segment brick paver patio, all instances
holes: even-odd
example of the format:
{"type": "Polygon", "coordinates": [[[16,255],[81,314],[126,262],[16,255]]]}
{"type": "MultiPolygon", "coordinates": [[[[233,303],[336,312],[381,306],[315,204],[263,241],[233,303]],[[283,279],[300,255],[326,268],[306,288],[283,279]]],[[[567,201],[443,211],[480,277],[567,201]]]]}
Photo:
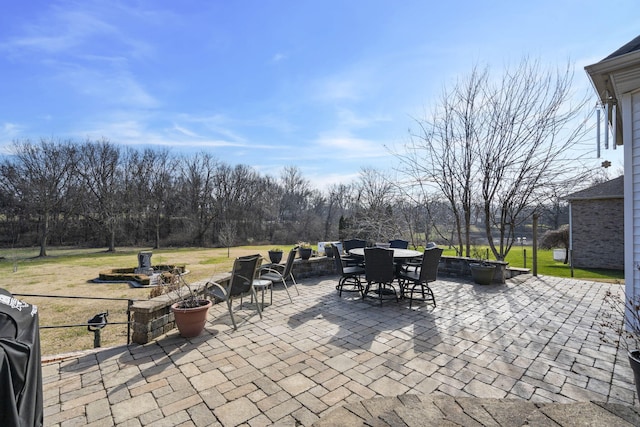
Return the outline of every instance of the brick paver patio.
{"type": "Polygon", "coordinates": [[[611,409],[632,425],[638,413],[633,378],[625,352],[600,341],[595,319],[607,289],[622,290],[620,285],[544,277],[521,276],[503,285],[480,286],[443,277],[433,285],[438,308],[422,305],[409,310],[408,303],[362,301],[349,296],[337,297],[335,277],[302,280],[292,305],[281,288],[274,290],[274,304],[266,308],[261,321],[254,310],[242,310],[239,315],[249,318],[234,332],[224,303],[211,307],[208,328],[199,338],[187,340],[173,332],[146,346],[134,345],[87,352],[43,365],[45,425],[160,425],[233,426],[300,425],[357,425],[385,413],[372,425],[412,425],[412,420],[425,421],[423,413],[451,421],[454,415],[465,425],[500,425],[499,414],[514,411],[512,404],[535,411],[535,419],[550,425],[566,425],[553,421],[554,403],[563,403],[593,420],[609,420],[611,409]],[[484,410],[481,414],[474,405],[483,405],[484,410]]]}

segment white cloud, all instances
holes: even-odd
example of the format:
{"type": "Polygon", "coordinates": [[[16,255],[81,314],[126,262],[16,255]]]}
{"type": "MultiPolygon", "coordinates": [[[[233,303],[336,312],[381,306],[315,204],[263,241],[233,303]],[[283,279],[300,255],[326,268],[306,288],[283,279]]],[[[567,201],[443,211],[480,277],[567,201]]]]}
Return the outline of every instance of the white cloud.
{"type": "Polygon", "coordinates": [[[344,127],[349,129],[362,128],[367,128],[378,123],[391,121],[391,118],[386,116],[371,114],[364,115],[358,113],[352,109],[344,108],[338,108],[337,112],[339,124],[344,127]]]}
{"type": "Polygon", "coordinates": [[[20,137],[24,127],[15,123],[5,122],[0,124],[0,146],[6,146],[0,149],[0,152],[7,152],[8,148],[7,147],[11,145],[12,141],[20,137]]]}
{"type": "Polygon", "coordinates": [[[2,134],[5,135],[17,134],[21,129],[21,127],[14,123],[6,122],[2,124],[2,134]]]}
{"type": "Polygon", "coordinates": [[[178,125],[174,125],[173,130],[174,130],[187,136],[194,138],[199,138],[199,135],[194,132],[193,132],[190,130],[178,125]]]}
{"type": "Polygon", "coordinates": [[[342,158],[367,158],[380,157],[388,154],[380,142],[347,136],[324,136],[317,139],[315,143],[324,152],[324,156],[342,158]]]}
{"type": "Polygon", "coordinates": [[[360,99],[358,84],[350,78],[331,77],[315,83],[315,92],[314,97],[322,101],[329,102],[342,101],[347,100],[352,101],[356,101],[360,99]]]}
{"type": "Polygon", "coordinates": [[[270,62],[273,63],[278,63],[288,58],[287,57],[285,54],[281,53],[277,53],[273,55],[270,62]]]}
{"type": "Polygon", "coordinates": [[[84,48],[89,52],[95,49],[92,44],[97,41],[109,47],[111,51],[120,50],[121,56],[136,57],[147,56],[152,49],[148,43],[129,37],[121,30],[120,21],[136,14],[136,11],[115,5],[107,5],[101,9],[102,5],[88,2],[82,2],[74,5],[52,6],[22,28],[22,33],[9,38],[5,42],[0,44],[0,49],[21,56],[33,54],[55,56],[82,56],[84,48]]]}

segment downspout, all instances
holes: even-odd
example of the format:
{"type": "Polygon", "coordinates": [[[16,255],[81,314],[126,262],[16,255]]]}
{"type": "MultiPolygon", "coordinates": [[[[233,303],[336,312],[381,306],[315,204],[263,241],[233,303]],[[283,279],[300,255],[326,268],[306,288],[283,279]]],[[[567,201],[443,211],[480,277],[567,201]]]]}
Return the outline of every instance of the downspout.
{"type": "Polygon", "coordinates": [[[573,254],[573,236],[572,213],[572,203],[573,202],[569,201],[569,257],[570,273],[570,277],[574,277],[573,254]]]}

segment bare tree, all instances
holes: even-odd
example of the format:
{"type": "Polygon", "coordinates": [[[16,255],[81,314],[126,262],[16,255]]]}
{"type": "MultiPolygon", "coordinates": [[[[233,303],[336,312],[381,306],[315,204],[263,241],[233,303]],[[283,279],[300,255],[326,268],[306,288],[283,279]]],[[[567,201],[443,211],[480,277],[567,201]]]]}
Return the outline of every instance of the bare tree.
{"type": "Polygon", "coordinates": [[[568,65],[565,70],[545,71],[536,63],[525,59],[514,71],[507,70],[498,84],[489,84],[485,90],[485,97],[491,101],[487,103],[486,131],[482,143],[478,147],[479,168],[482,179],[482,197],[486,236],[490,247],[497,260],[504,260],[515,240],[515,228],[526,219],[522,214],[531,205],[539,205],[549,200],[549,188],[562,182],[568,187],[583,173],[574,150],[586,134],[585,120],[579,120],[585,100],[572,105],[573,95],[571,88],[573,74],[568,65]]]}
{"type": "Polygon", "coordinates": [[[327,191],[326,204],[323,238],[325,240],[330,240],[332,235],[340,239],[337,219],[345,213],[347,207],[350,203],[349,200],[352,196],[352,186],[340,183],[342,184],[332,184],[327,191]],[[333,234],[332,229],[333,225],[338,234],[333,234]]]}
{"type": "Polygon", "coordinates": [[[457,235],[458,253],[465,253],[470,257],[471,245],[471,220],[474,204],[477,200],[478,167],[474,167],[477,157],[477,148],[482,138],[485,102],[482,92],[488,81],[488,73],[474,68],[470,76],[465,80],[459,81],[452,90],[445,90],[440,100],[440,104],[430,120],[417,120],[420,129],[420,133],[412,133],[410,143],[406,145],[404,153],[396,153],[408,178],[410,185],[416,187],[425,199],[429,199],[428,194],[436,187],[449,203],[457,235]]]}
{"type": "Polygon", "coordinates": [[[84,212],[86,216],[102,226],[106,230],[108,251],[115,252],[115,245],[116,233],[121,223],[122,219],[120,214],[123,210],[124,198],[124,182],[121,164],[121,149],[105,139],[94,142],[88,141],[81,146],[81,156],[76,169],[84,184],[84,188],[89,191],[90,197],[85,200],[84,212]]]}
{"type": "Polygon", "coordinates": [[[148,179],[149,201],[149,207],[151,214],[154,233],[154,247],[159,249],[161,244],[161,230],[168,222],[171,196],[175,196],[175,182],[176,160],[169,155],[168,151],[165,150],[149,153],[145,150],[145,158],[149,165],[150,171],[148,179]]]}
{"type": "Polygon", "coordinates": [[[255,185],[259,180],[259,175],[250,167],[246,165],[237,165],[233,167],[221,162],[216,169],[215,178],[215,184],[213,190],[215,201],[218,230],[219,234],[226,225],[229,220],[233,220],[236,227],[236,234],[244,236],[251,235],[258,227],[254,227],[256,206],[256,197],[258,190],[255,185]]]}
{"type": "Polygon", "coordinates": [[[237,231],[236,222],[229,220],[223,222],[223,224],[219,232],[218,237],[219,241],[227,248],[227,253],[229,259],[230,256],[230,247],[234,245],[237,235],[237,231]]]}
{"type": "Polygon", "coordinates": [[[307,211],[310,207],[312,195],[312,191],[310,183],[306,178],[304,178],[300,169],[294,166],[288,166],[283,169],[280,179],[282,191],[280,198],[279,209],[279,220],[286,228],[283,230],[288,240],[308,241],[312,237],[310,231],[307,226],[307,211]]]}
{"type": "Polygon", "coordinates": [[[20,201],[26,213],[37,215],[39,224],[39,243],[40,249],[39,256],[43,257],[47,255],[48,238],[51,231],[51,221],[56,219],[64,213],[70,215],[73,207],[69,201],[76,199],[69,194],[74,187],[73,181],[75,179],[74,170],[77,159],[76,147],[68,141],[62,142],[42,139],[38,145],[28,140],[13,142],[14,156],[7,159],[0,167],[0,184],[5,191],[16,196],[20,201]]]}
{"type": "Polygon", "coordinates": [[[355,192],[354,201],[356,206],[355,211],[349,222],[351,235],[365,239],[383,242],[399,234],[399,230],[397,218],[393,208],[396,202],[396,188],[387,177],[377,170],[370,168],[363,168],[360,173],[359,180],[355,185],[355,192]]]}
{"type": "Polygon", "coordinates": [[[419,120],[420,133],[414,134],[404,153],[397,155],[414,181],[437,187],[449,202],[456,225],[460,246],[464,244],[466,255],[470,255],[472,217],[474,210],[479,209],[483,216],[485,237],[496,259],[503,260],[513,245],[516,227],[524,221],[531,212],[529,208],[547,202],[550,186],[574,181],[583,171],[574,150],[582,140],[586,130],[584,121],[579,116],[585,101],[573,104],[571,67],[556,71],[545,71],[536,63],[526,59],[514,70],[507,69],[498,80],[491,79],[488,72],[474,68],[469,78],[456,83],[453,90],[446,91],[431,120],[419,120]]]}
{"type": "Polygon", "coordinates": [[[215,177],[217,162],[210,154],[204,153],[198,153],[193,158],[184,159],[181,164],[179,181],[180,183],[178,194],[184,199],[183,208],[185,217],[187,218],[193,230],[194,243],[200,246],[205,246],[207,232],[211,231],[211,227],[216,217],[214,191],[215,177]]]}

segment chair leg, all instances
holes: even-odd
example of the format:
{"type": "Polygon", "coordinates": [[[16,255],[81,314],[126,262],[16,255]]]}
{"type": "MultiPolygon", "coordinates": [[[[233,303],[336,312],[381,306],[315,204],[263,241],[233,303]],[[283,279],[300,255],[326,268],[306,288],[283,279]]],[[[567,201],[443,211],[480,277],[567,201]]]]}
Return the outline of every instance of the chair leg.
{"type": "Polygon", "coordinates": [[[410,303],[409,306],[410,310],[412,308],[413,296],[413,295],[415,288],[415,283],[411,288],[409,298],[410,303]]]}
{"type": "Polygon", "coordinates": [[[237,327],[233,313],[232,306],[232,300],[231,298],[227,298],[227,304],[230,315],[232,322],[234,330],[237,330],[237,327]]]}
{"type": "Polygon", "coordinates": [[[430,297],[432,302],[433,302],[434,307],[436,307],[435,296],[432,289],[427,285],[427,293],[430,297]]]}
{"type": "Polygon", "coordinates": [[[370,291],[370,288],[371,282],[367,282],[364,289],[362,293],[362,299],[364,300],[366,298],[366,294],[370,291]]]}
{"type": "Polygon", "coordinates": [[[293,303],[293,301],[288,289],[286,282],[287,281],[283,278],[282,282],[286,292],[289,298],[291,303],[293,303]]]}
{"type": "Polygon", "coordinates": [[[342,291],[349,292],[358,292],[363,295],[364,288],[360,280],[359,276],[342,276],[339,280],[338,284],[336,285],[336,289],[341,297],[342,291]],[[353,289],[348,289],[344,290],[344,286],[346,286],[349,285],[353,287],[353,289]]]}
{"type": "Polygon", "coordinates": [[[414,298],[413,296],[414,292],[417,292],[416,287],[420,285],[420,291],[421,296],[420,300],[426,303],[431,302],[436,308],[435,296],[431,288],[426,284],[418,283],[414,283],[409,292],[409,297],[410,303],[409,308],[411,308],[414,298]]]}
{"type": "Polygon", "coordinates": [[[255,288],[251,287],[251,290],[252,300],[255,296],[257,310],[261,319],[262,319],[262,311],[259,303],[258,302],[258,298],[256,293],[255,288]]]}
{"type": "Polygon", "coordinates": [[[295,287],[298,296],[299,294],[300,296],[296,280],[292,273],[289,274],[289,275],[292,282],[295,287]]]}

